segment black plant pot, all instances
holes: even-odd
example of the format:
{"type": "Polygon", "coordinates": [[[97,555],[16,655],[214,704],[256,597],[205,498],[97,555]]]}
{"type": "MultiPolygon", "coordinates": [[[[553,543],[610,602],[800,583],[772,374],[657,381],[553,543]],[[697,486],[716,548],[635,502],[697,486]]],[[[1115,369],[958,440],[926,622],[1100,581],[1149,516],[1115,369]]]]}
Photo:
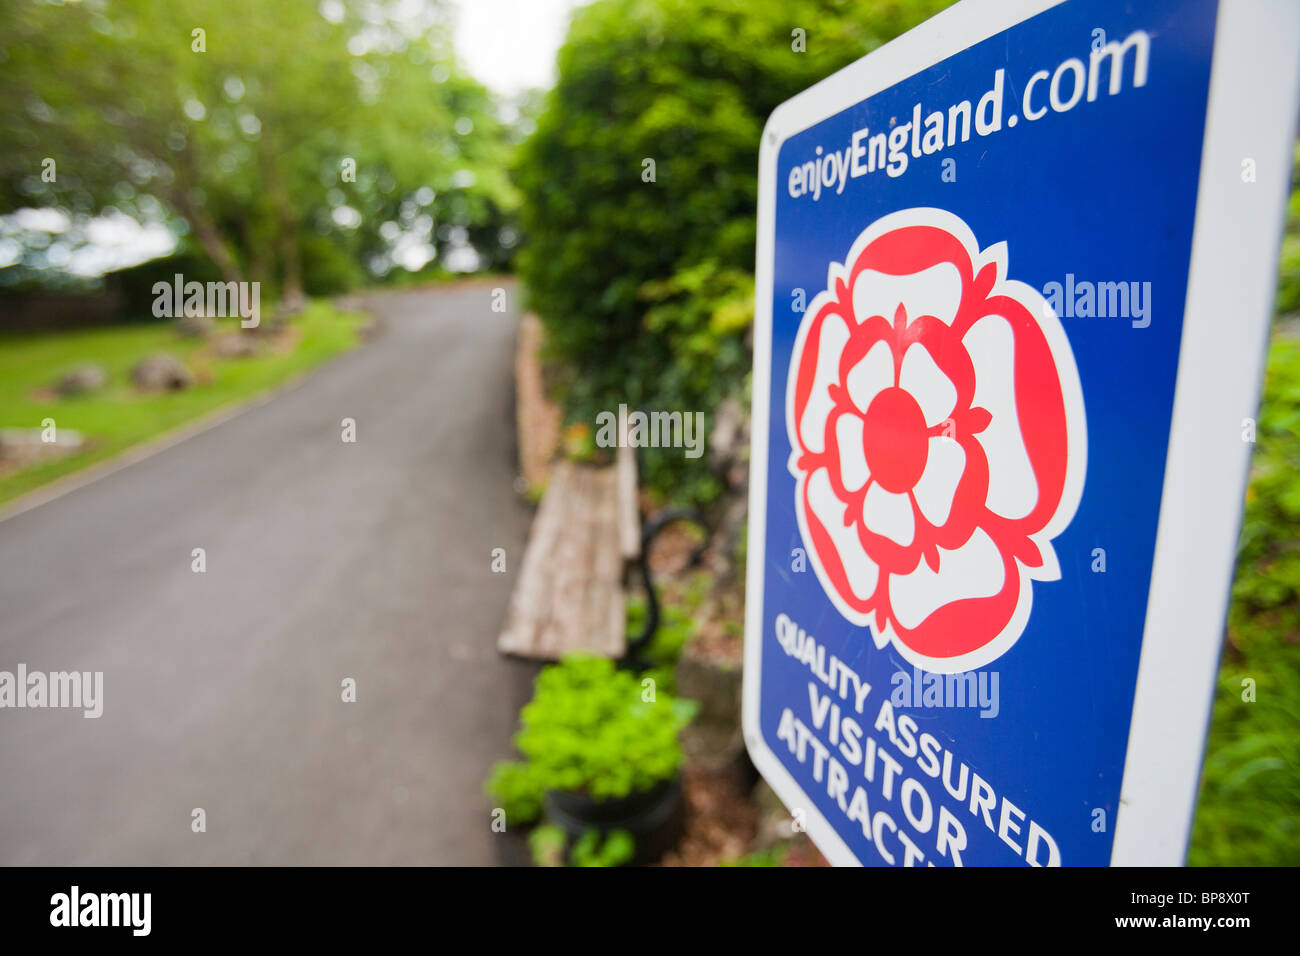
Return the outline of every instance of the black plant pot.
{"type": "Polygon", "coordinates": [[[550,791],[544,797],[544,811],[547,821],[561,827],[572,841],[580,838],[585,831],[594,828],[603,836],[612,830],[621,829],[628,831],[635,841],[635,854],[630,863],[640,865],[655,862],[678,843],[684,830],[684,805],[680,777],[676,776],[647,790],[635,792],[623,798],[597,800],[581,791],[550,791]]]}

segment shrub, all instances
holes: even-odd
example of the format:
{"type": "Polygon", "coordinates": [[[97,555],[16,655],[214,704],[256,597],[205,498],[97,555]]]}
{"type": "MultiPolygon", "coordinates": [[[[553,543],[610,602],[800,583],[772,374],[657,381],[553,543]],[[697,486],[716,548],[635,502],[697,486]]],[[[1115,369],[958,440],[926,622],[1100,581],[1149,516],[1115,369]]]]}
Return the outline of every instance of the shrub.
{"type": "MultiPolygon", "coordinates": [[[[517,162],[516,179],[525,196],[522,216],[526,241],[517,260],[533,306],[544,321],[552,350],[575,371],[568,380],[566,402],[571,419],[593,421],[596,412],[625,402],[634,407],[710,411],[721,397],[740,391],[750,363],[744,341],[751,315],[758,149],[765,118],[780,102],[945,7],[951,0],[895,0],[867,5],[848,0],[600,0],[577,11],[558,61],[558,79],[517,162]],[[806,53],[792,50],[793,29],[806,30],[806,53]],[[643,181],[647,158],[656,161],[654,182],[643,181]]],[[[706,500],[721,490],[713,483],[682,487],[683,474],[699,472],[699,462],[664,453],[647,460],[647,482],[681,500],[706,500]]]]}

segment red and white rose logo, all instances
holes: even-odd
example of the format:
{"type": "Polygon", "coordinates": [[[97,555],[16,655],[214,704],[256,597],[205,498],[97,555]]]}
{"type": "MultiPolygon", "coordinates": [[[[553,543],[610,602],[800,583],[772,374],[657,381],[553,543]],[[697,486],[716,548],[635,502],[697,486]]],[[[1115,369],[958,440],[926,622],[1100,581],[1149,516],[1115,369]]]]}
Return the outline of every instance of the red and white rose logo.
{"type": "Polygon", "coordinates": [[[859,235],[844,264],[831,264],[827,288],[809,303],[797,335],[787,385],[786,413],[799,526],[817,575],[830,600],[849,621],[868,628],[880,649],[891,641],[907,661],[932,672],[967,671],[995,660],[1016,642],[1029,619],[1033,583],[1061,577],[1051,542],[1071,522],[1081,494],[1086,463],[1086,435],[1081,387],[1069,344],[1057,318],[1041,295],[1025,283],[1008,280],[1005,242],[981,251],[971,230],[960,218],[943,210],[921,207],[884,216],[859,235]]]}

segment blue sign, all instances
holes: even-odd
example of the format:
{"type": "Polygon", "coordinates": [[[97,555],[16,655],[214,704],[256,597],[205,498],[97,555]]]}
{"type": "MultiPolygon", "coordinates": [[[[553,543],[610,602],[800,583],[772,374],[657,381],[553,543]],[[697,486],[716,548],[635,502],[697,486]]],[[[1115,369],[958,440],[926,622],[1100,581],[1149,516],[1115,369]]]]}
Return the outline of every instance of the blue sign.
{"type": "Polygon", "coordinates": [[[808,124],[777,110],[763,170],[755,388],[756,448],[751,504],[746,729],[750,750],[795,817],[835,861],[876,865],[1105,865],[1111,860],[1152,580],[1192,255],[1218,5],[1214,0],[1071,3],[1046,9],[935,60],[953,34],[998,6],[989,3],[920,29],[802,96],[808,124]]]}

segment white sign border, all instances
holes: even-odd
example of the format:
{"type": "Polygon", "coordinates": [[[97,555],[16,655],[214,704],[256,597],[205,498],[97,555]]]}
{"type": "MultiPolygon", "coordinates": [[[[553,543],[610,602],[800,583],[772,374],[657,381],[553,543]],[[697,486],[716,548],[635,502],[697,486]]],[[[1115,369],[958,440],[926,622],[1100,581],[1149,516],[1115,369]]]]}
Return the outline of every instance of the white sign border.
{"type": "MultiPolygon", "coordinates": [[[[1150,591],[1111,859],[1112,865],[1181,865],[1185,859],[1219,659],[1251,448],[1242,438],[1242,419],[1253,417],[1258,405],[1290,175],[1295,122],[1277,122],[1300,111],[1300,6],[1285,0],[1220,0],[1216,30],[1179,365],[1150,591]],[[1242,160],[1255,160],[1256,182],[1242,182],[1242,160]],[[1237,322],[1229,336],[1223,334],[1228,315],[1237,322]]],[[[764,742],[759,727],[766,519],[777,160],[784,140],[984,40],[1058,5],[1061,0],[964,0],[775,108],[763,130],[759,162],[747,580],[742,721],[750,759],[788,808],[802,810],[809,835],[832,864],[857,866],[860,862],[764,742]]]]}

